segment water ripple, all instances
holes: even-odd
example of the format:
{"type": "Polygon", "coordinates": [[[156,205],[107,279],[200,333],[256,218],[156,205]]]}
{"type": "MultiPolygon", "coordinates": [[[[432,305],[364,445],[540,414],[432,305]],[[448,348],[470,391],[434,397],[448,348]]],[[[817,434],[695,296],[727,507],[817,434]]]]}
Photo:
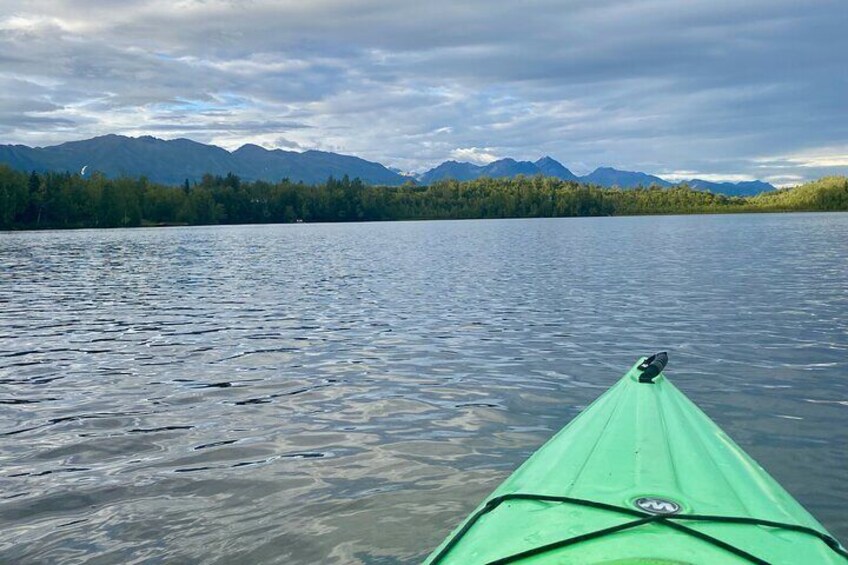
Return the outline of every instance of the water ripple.
{"type": "Polygon", "coordinates": [[[848,428],[848,214],[578,219],[65,231],[0,235],[0,562],[416,563],[517,465],[616,379],[637,355],[663,348],[672,350],[671,377],[840,538],[848,539],[846,459],[848,428]]]}

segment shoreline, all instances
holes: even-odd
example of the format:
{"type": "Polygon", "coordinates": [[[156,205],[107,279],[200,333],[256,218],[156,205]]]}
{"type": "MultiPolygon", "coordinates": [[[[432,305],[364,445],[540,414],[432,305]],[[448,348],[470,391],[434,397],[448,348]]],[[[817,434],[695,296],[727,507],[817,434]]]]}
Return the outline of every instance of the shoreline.
{"type": "Polygon", "coordinates": [[[679,211],[664,213],[643,213],[608,215],[556,216],[517,216],[493,218],[489,217],[445,218],[410,218],[388,219],[299,222],[223,223],[190,224],[186,223],[162,223],[132,226],[44,226],[46,227],[0,229],[0,234],[55,231],[95,231],[120,230],[219,227],[277,226],[286,225],[331,225],[354,224],[374,224],[416,222],[446,222],[548,219],[582,219],[607,218],[675,217],[741,215],[762,215],[773,214],[777,215],[796,214],[831,214],[848,213],[848,210],[776,210],[755,209],[751,210],[695,211],[688,213],[679,211]]]}

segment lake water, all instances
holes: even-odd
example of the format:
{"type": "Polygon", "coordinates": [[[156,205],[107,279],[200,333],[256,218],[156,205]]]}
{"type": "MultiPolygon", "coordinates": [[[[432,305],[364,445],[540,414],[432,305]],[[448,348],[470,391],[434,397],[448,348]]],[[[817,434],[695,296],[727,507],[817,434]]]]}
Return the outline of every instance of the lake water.
{"type": "Polygon", "coordinates": [[[848,214],[792,214],[257,226],[0,233],[0,563],[417,563],[514,468],[623,373],[640,355],[666,349],[670,352],[669,376],[839,538],[848,536],[848,214]]]}

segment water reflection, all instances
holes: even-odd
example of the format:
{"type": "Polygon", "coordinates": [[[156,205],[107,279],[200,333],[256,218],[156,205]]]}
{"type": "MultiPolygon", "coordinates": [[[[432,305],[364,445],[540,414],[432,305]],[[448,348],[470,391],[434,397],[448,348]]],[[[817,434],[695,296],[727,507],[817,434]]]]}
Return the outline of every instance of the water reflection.
{"type": "Polygon", "coordinates": [[[813,214],[280,226],[19,233],[0,233],[0,521],[0,560],[15,562],[142,561],[411,563],[419,560],[513,468],[618,377],[637,355],[663,347],[672,351],[671,377],[839,537],[848,538],[845,446],[848,442],[848,214],[813,214]]]}

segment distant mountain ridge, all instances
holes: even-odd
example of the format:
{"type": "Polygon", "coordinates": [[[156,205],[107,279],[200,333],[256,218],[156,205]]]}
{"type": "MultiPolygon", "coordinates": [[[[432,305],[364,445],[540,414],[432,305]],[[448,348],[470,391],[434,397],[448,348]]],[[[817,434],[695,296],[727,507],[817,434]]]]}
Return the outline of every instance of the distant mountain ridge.
{"type": "Polygon", "coordinates": [[[694,189],[735,196],[748,196],[775,189],[774,185],[761,181],[723,182],[719,183],[696,179],[672,183],[657,176],[639,172],[625,171],[607,167],[599,167],[588,175],[578,176],[553,158],[546,156],[534,162],[509,159],[501,159],[485,165],[475,165],[467,162],[447,161],[417,176],[417,180],[423,184],[429,184],[438,180],[453,179],[462,181],[485,177],[493,178],[540,175],[554,177],[564,180],[596,185],[609,188],[630,188],[656,186],[666,188],[681,184],[686,184],[694,189]]]}
{"type": "Polygon", "coordinates": [[[423,184],[429,184],[443,179],[470,180],[482,177],[498,178],[503,177],[513,177],[519,175],[531,176],[539,174],[567,180],[577,181],[578,177],[560,163],[550,157],[544,157],[535,162],[519,161],[509,158],[498,160],[485,165],[475,165],[467,162],[447,161],[436,167],[418,176],[417,180],[423,184]]]}
{"type": "Polygon", "coordinates": [[[613,187],[630,188],[640,186],[648,187],[654,185],[662,187],[669,187],[673,184],[664,180],[659,177],[640,172],[635,172],[618,170],[610,167],[599,167],[589,174],[581,177],[581,181],[587,183],[607,187],[613,187]]]}
{"type": "MultiPolygon", "coordinates": [[[[546,156],[534,162],[505,158],[483,165],[454,161],[447,161],[415,177],[401,174],[382,165],[353,156],[313,150],[300,152],[277,149],[269,150],[254,144],[247,144],[231,152],[217,146],[204,144],[187,139],[164,140],[148,136],[135,138],[111,134],[86,140],[69,142],[54,146],[34,148],[22,145],[0,145],[0,162],[19,170],[81,172],[85,166],[86,172],[100,171],[110,177],[126,176],[145,177],[155,182],[174,185],[183,183],[187,179],[192,182],[199,181],[205,173],[223,176],[231,172],[248,181],[262,180],[275,182],[285,178],[310,184],[323,183],[329,176],[357,178],[370,185],[399,185],[414,179],[424,185],[445,179],[468,180],[484,177],[495,178],[542,175],[569,181],[594,184],[605,187],[672,186],[676,184],[650,174],[600,167],[588,175],[578,176],[552,157],[546,156]]],[[[747,196],[774,189],[771,184],[762,181],[724,182],[719,183],[698,179],[683,182],[695,189],[737,196],[747,196]]]]}
{"type": "Polygon", "coordinates": [[[80,172],[85,166],[87,172],[99,171],[110,177],[127,176],[145,176],[152,181],[167,184],[180,184],[186,180],[199,181],[204,174],[223,175],[233,173],[246,180],[263,180],[275,182],[285,178],[310,184],[325,182],[329,176],[358,178],[369,184],[399,185],[409,179],[378,164],[357,157],[313,150],[302,152],[265,149],[256,145],[247,144],[232,152],[213,145],[207,145],[186,139],[164,140],[148,136],[134,138],[111,134],[86,140],[69,142],[50,147],[32,148],[21,145],[0,145],[0,161],[20,170],[80,172]]]}

